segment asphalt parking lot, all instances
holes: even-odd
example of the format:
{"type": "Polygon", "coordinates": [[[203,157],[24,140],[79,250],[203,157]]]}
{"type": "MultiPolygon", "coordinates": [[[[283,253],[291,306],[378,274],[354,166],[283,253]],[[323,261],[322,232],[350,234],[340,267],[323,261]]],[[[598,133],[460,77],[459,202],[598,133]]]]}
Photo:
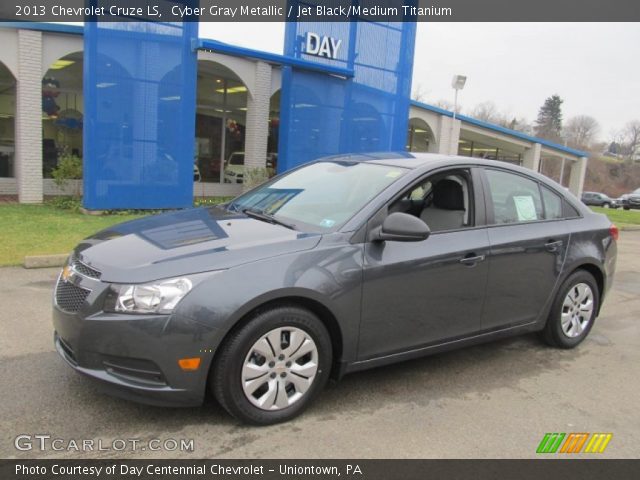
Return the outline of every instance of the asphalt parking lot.
{"type": "Polygon", "coordinates": [[[0,296],[2,307],[0,318],[0,458],[76,457],[285,458],[534,458],[536,447],[546,432],[610,432],[614,435],[603,456],[609,458],[640,457],[640,232],[623,232],[619,244],[618,270],[614,286],[588,339],[573,351],[554,350],[541,344],[533,335],[478,346],[353,375],[329,387],[303,416],[287,424],[261,428],[241,426],[215,404],[189,409],[173,409],[149,407],[101,395],[92,382],[70,370],[53,350],[50,314],[50,297],[57,269],[0,268],[0,296]],[[18,451],[13,444],[19,434],[44,434],[66,441],[101,440],[103,448],[113,446],[113,439],[141,439],[141,446],[150,439],[194,439],[194,452],[140,450],[135,452],[107,450],[78,453],[73,450],[18,451]]]}

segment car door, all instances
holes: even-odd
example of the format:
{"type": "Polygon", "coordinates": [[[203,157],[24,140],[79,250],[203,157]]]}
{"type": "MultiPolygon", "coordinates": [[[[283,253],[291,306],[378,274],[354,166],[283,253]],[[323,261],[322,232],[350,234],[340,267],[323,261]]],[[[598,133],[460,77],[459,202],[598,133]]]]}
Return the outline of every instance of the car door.
{"type": "Polygon", "coordinates": [[[561,272],[570,237],[567,221],[562,220],[562,199],[558,195],[531,178],[512,171],[488,168],[484,170],[487,205],[487,215],[490,250],[488,261],[489,271],[485,304],[482,320],[482,330],[491,330],[526,324],[536,321],[550,298],[561,272]],[[544,189],[545,203],[540,189],[544,189]]]}
{"type": "MultiPolygon", "coordinates": [[[[364,255],[362,313],[358,359],[364,360],[417,348],[472,334],[479,330],[482,307],[488,271],[485,259],[489,249],[488,235],[484,223],[484,209],[481,184],[474,182],[471,169],[454,172],[466,181],[466,224],[456,229],[433,229],[431,235],[425,241],[413,242],[385,241],[365,243],[364,255]]],[[[416,201],[410,202],[410,194],[395,203],[391,202],[379,215],[370,221],[372,228],[379,225],[389,211],[402,202],[415,205],[416,201]]],[[[410,187],[414,190],[428,184],[428,178],[410,187]]]]}

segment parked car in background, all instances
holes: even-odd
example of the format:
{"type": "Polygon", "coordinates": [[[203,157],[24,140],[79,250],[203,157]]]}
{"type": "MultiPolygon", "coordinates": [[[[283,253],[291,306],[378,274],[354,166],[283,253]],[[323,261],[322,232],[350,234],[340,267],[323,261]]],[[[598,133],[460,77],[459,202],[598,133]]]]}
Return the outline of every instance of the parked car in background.
{"type": "Polygon", "coordinates": [[[633,208],[640,209],[640,187],[634,191],[628,194],[622,195],[617,201],[620,206],[626,210],[633,208]]]}
{"type": "MultiPolygon", "coordinates": [[[[245,170],[246,168],[244,164],[245,160],[245,152],[233,152],[225,163],[224,178],[225,183],[244,183],[245,170]]],[[[272,176],[275,172],[277,165],[278,153],[268,153],[266,159],[266,168],[270,171],[269,176],[272,176]]]]}
{"type": "Polygon", "coordinates": [[[591,206],[597,206],[607,208],[617,208],[618,206],[617,201],[611,198],[607,195],[603,193],[595,192],[583,192],[581,199],[584,204],[591,206]]]}
{"type": "Polygon", "coordinates": [[[386,152],[332,157],[305,165],[282,174],[223,205],[175,211],[112,226],[82,241],[74,250],[58,278],[53,299],[54,340],[57,351],[71,368],[98,381],[114,395],[158,405],[200,405],[209,391],[230,414],[243,421],[263,425],[289,420],[303,411],[324,387],[328,378],[464,346],[537,331],[548,344],[568,350],[582,343],[593,327],[615,272],[618,230],[605,215],[594,212],[546,176],[504,162],[441,155],[386,152]]]}
{"type": "Polygon", "coordinates": [[[224,172],[224,179],[225,183],[243,183],[244,177],[245,165],[244,167],[245,153],[243,152],[233,152],[230,156],[225,163],[224,172]]]}

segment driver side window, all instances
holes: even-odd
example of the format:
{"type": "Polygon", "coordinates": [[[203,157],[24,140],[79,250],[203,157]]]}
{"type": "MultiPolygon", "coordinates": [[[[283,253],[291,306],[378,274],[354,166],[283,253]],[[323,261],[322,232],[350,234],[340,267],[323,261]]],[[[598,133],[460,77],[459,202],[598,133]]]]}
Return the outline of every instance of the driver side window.
{"type": "Polygon", "coordinates": [[[399,199],[389,206],[388,213],[400,212],[410,214],[422,219],[428,226],[432,232],[458,230],[472,225],[473,219],[470,198],[470,176],[467,171],[455,170],[435,174],[414,185],[399,199]]]}

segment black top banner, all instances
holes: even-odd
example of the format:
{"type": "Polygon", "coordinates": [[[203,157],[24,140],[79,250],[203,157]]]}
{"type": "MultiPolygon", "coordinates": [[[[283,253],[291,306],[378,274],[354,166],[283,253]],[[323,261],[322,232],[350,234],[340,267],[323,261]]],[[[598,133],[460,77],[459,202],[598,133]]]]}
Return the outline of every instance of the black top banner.
{"type": "Polygon", "coordinates": [[[143,21],[166,22],[192,21],[207,22],[285,22],[290,21],[313,22],[367,21],[378,22],[402,22],[407,21],[430,22],[605,22],[631,22],[640,21],[640,8],[637,0],[186,0],[180,1],[146,0],[2,0],[0,7],[0,21],[52,22],[115,21],[143,21]]]}

